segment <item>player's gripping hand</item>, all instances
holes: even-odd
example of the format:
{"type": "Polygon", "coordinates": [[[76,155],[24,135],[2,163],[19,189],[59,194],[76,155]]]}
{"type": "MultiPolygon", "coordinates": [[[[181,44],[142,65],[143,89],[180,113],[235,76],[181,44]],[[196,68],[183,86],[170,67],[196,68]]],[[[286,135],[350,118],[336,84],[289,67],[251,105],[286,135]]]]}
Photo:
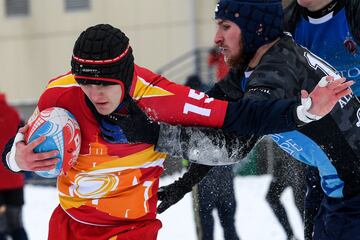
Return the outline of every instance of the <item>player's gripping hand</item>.
{"type": "Polygon", "coordinates": [[[20,128],[15,138],[10,152],[7,154],[6,159],[8,166],[11,170],[16,172],[21,170],[32,171],[46,171],[55,168],[56,164],[59,159],[54,157],[59,154],[57,150],[40,153],[35,153],[34,149],[46,139],[46,136],[42,136],[27,144],[24,141],[24,137],[27,130],[29,126],[26,124],[24,127],[20,128]]]}

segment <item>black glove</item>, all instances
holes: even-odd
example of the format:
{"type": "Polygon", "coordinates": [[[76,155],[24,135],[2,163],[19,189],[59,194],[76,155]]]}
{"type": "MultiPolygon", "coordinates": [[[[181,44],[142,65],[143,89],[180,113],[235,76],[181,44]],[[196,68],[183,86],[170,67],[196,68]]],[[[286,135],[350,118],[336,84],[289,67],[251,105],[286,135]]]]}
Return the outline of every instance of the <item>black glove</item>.
{"type": "Polygon", "coordinates": [[[125,100],[125,106],[127,110],[128,114],[115,113],[105,116],[105,120],[120,127],[129,143],[140,143],[157,144],[159,136],[160,127],[158,123],[151,120],[147,116],[137,105],[129,96],[125,100]]]}
{"type": "Polygon", "coordinates": [[[186,172],[183,176],[173,183],[163,187],[159,188],[158,193],[158,198],[161,203],[158,205],[157,210],[158,214],[163,212],[183,198],[185,194],[191,191],[193,186],[200,182],[213,167],[214,166],[210,166],[197,164],[192,163],[189,168],[188,172],[186,172]]]}

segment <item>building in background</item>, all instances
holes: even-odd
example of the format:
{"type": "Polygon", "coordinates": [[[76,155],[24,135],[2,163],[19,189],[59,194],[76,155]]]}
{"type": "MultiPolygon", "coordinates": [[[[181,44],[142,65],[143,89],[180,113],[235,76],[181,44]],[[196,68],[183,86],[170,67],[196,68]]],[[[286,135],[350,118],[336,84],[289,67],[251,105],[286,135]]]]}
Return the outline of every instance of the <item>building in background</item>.
{"type": "Polygon", "coordinates": [[[181,55],[200,47],[207,47],[212,45],[212,36],[214,29],[214,24],[210,14],[215,8],[216,0],[189,0],[185,1],[171,0],[139,0],[135,1],[117,0],[96,1],[92,0],[54,0],[50,1],[36,0],[0,0],[0,26],[2,30],[0,34],[0,45],[2,73],[0,80],[0,89],[7,94],[9,101],[16,105],[28,106],[27,110],[20,109],[25,119],[32,110],[32,104],[36,101],[47,81],[52,78],[64,73],[65,69],[70,69],[70,61],[73,43],[82,29],[97,23],[109,23],[122,29],[129,34],[137,63],[155,70],[181,55]]]}
{"type": "MultiPolygon", "coordinates": [[[[186,77],[205,68],[202,64],[207,64],[203,60],[206,53],[213,44],[214,23],[211,15],[215,8],[217,0],[154,0],[150,1],[144,0],[129,1],[125,0],[108,0],[104,1],[86,0],[54,0],[50,1],[36,0],[0,0],[0,45],[2,73],[0,80],[0,90],[6,93],[9,101],[19,109],[23,118],[27,119],[34,109],[34,105],[48,80],[64,73],[65,69],[70,69],[70,58],[73,43],[83,28],[98,23],[109,23],[126,31],[130,38],[136,60],[138,64],[159,71],[173,81],[183,84],[186,77]],[[175,63],[179,67],[173,72],[168,71],[175,63]]],[[[202,79],[208,84],[213,83],[210,79],[214,77],[207,73],[202,73],[202,79]]],[[[284,0],[285,6],[292,0],[284,0]]]]}

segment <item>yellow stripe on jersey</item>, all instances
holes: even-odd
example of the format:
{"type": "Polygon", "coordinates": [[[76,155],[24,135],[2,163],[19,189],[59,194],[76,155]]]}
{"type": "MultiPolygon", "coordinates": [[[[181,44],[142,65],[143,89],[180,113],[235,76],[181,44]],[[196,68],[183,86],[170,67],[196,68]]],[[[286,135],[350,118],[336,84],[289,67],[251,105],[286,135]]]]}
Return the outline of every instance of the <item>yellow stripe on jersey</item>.
{"type": "Polygon", "coordinates": [[[155,152],[153,146],[152,146],[144,150],[121,158],[114,156],[105,155],[101,156],[86,155],[80,156],[77,160],[77,168],[91,172],[91,174],[96,174],[114,172],[122,171],[128,169],[141,168],[145,168],[150,167],[159,166],[159,160],[162,160],[166,158],[167,154],[155,152]]]}
{"type": "Polygon", "coordinates": [[[55,87],[63,87],[78,86],[78,85],[73,75],[72,74],[68,74],[63,76],[62,76],[57,79],[56,79],[52,81],[47,85],[47,89],[55,87]]]}
{"type": "Polygon", "coordinates": [[[141,77],[137,77],[137,79],[133,96],[133,99],[137,100],[141,98],[153,97],[157,97],[164,96],[174,95],[174,94],[158,86],[154,86],[151,84],[147,82],[142,78],[141,77]]]}
{"type": "Polygon", "coordinates": [[[158,176],[144,178],[142,169],[149,168],[152,172],[160,174],[159,169],[162,169],[163,163],[167,155],[154,151],[153,146],[144,150],[121,158],[107,154],[95,156],[94,154],[83,155],[79,157],[75,166],[68,171],[66,175],[61,174],[58,178],[58,187],[61,207],[66,210],[73,208],[78,208],[82,206],[87,206],[93,209],[87,211],[99,211],[114,217],[118,217],[122,219],[136,219],[141,217],[148,213],[149,209],[149,205],[148,200],[153,197],[154,193],[152,191],[153,184],[157,184],[158,176]],[[107,161],[104,161],[103,157],[107,157],[107,161]]]}

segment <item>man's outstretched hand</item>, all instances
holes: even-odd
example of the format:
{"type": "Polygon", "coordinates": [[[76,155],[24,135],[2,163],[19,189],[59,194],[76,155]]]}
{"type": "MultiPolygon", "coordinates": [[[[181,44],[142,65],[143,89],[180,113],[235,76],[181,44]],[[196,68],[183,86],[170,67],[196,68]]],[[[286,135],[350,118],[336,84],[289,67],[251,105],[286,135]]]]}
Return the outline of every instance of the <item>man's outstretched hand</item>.
{"type": "Polygon", "coordinates": [[[26,144],[24,138],[29,126],[27,123],[24,127],[20,128],[15,138],[12,146],[7,158],[7,162],[9,167],[12,171],[18,171],[22,170],[31,171],[45,171],[53,169],[56,165],[59,159],[54,157],[59,154],[57,150],[48,151],[48,152],[35,153],[34,149],[43,142],[46,138],[45,136],[41,136],[30,143],[26,144]]]}
{"type": "Polygon", "coordinates": [[[340,99],[341,98],[351,93],[352,92],[349,87],[354,84],[354,81],[348,81],[344,78],[339,78],[335,80],[333,76],[328,76],[322,78],[310,94],[304,90],[301,91],[301,96],[303,104],[310,104],[310,108],[306,110],[311,114],[322,117],[329,113],[340,99]],[[311,99],[310,103],[308,101],[308,97],[312,98],[311,99]]]}

